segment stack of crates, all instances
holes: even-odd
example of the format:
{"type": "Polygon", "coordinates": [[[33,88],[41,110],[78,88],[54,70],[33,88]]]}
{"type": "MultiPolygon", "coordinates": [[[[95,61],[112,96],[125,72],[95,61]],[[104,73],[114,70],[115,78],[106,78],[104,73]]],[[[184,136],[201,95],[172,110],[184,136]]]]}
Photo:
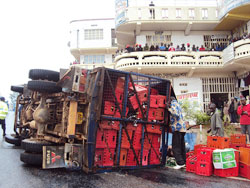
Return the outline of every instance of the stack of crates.
{"type": "Polygon", "coordinates": [[[226,137],[212,136],[207,136],[207,146],[212,148],[221,149],[229,148],[230,146],[230,139],[226,137]]]}
{"type": "Polygon", "coordinates": [[[240,176],[244,177],[248,179],[250,179],[250,148],[244,147],[240,147],[239,149],[240,153],[239,168],[239,172],[240,176]]]}
{"type": "Polygon", "coordinates": [[[102,99],[101,117],[96,134],[95,157],[95,167],[128,167],[156,165],[162,164],[162,153],[160,152],[163,130],[163,124],[166,124],[165,118],[167,94],[170,95],[170,82],[166,80],[154,78],[147,78],[147,76],[140,75],[137,79],[142,79],[142,82],[133,82],[129,75],[120,71],[110,71],[110,75],[104,74],[104,83],[102,99]],[[141,112],[142,108],[145,119],[141,112]],[[139,165],[137,162],[138,158],[139,165]]]}
{"type": "Polygon", "coordinates": [[[240,147],[245,147],[246,145],[246,135],[244,134],[234,134],[230,136],[230,148],[235,148],[233,149],[239,150],[240,147]]]}
{"type": "Polygon", "coordinates": [[[213,173],[213,165],[212,154],[214,149],[213,148],[205,147],[200,147],[197,151],[197,159],[196,170],[196,174],[204,176],[211,176],[213,173]]]}
{"type": "Polygon", "coordinates": [[[214,175],[222,177],[237,177],[239,174],[239,151],[235,150],[237,151],[234,151],[236,163],[236,167],[227,169],[214,169],[214,175]]]}

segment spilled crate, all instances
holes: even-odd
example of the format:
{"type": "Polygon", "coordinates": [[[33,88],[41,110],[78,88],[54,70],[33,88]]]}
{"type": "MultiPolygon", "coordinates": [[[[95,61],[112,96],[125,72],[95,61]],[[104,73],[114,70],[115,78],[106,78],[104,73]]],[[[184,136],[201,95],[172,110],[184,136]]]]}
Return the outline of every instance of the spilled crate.
{"type": "Polygon", "coordinates": [[[83,159],[83,170],[87,172],[98,172],[119,169],[130,169],[154,167],[165,164],[167,143],[165,143],[165,135],[168,125],[168,111],[165,107],[171,96],[175,96],[169,80],[131,72],[131,73],[111,69],[99,68],[94,70],[91,74],[89,82],[88,94],[90,103],[88,110],[85,112],[89,115],[87,116],[85,129],[88,135],[84,144],[83,159]],[[162,146],[162,152],[159,151],[162,146]]]}

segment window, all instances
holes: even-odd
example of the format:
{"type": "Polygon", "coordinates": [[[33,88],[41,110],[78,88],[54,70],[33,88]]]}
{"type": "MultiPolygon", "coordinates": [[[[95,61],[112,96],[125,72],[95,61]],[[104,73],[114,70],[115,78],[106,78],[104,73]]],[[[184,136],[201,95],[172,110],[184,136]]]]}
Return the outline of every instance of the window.
{"type": "Polygon", "coordinates": [[[208,9],[202,9],[202,17],[203,19],[207,19],[208,17],[208,9]]]}
{"type": "Polygon", "coordinates": [[[103,55],[87,55],[85,56],[84,57],[84,62],[85,64],[98,63],[104,63],[105,61],[105,56],[103,55]]]}
{"type": "Polygon", "coordinates": [[[102,40],[103,38],[103,29],[86,29],[85,28],[84,33],[85,40],[102,40]]]}
{"type": "Polygon", "coordinates": [[[139,8],[138,11],[138,19],[141,19],[142,15],[141,14],[141,8],[139,8]]]}
{"type": "Polygon", "coordinates": [[[162,9],[162,18],[168,18],[168,9],[162,9]]]}
{"type": "Polygon", "coordinates": [[[176,18],[181,18],[181,10],[182,9],[178,8],[176,10],[176,18]]]}
{"type": "Polygon", "coordinates": [[[187,86],[187,83],[180,83],[179,86],[187,86]]]}
{"type": "Polygon", "coordinates": [[[194,9],[189,9],[189,16],[190,18],[194,18],[195,17],[195,13],[194,9]]]}

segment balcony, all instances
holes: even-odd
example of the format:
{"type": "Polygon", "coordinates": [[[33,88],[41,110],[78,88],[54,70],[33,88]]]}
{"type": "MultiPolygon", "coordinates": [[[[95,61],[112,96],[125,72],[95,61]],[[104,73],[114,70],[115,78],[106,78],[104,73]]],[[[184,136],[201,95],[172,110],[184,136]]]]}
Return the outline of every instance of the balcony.
{"type": "Polygon", "coordinates": [[[116,69],[121,70],[129,71],[140,72],[148,74],[153,73],[176,73],[174,74],[182,73],[186,73],[191,76],[195,71],[201,72],[202,71],[206,72],[212,69],[216,70],[223,67],[222,52],[188,52],[182,51],[168,52],[170,51],[165,52],[157,51],[152,52],[148,51],[146,52],[137,52],[127,53],[120,55],[115,58],[116,69]]]}
{"type": "Polygon", "coordinates": [[[178,74],[182,73],[191,76],[194,74],[224,74],[231,73],[235,71],[239,73],[243,73],[250,70],[250,39],[243,39],[229,45],[223,52],[213,51],[192,52],[180,51],[171,52],[169,51],[147,51],[127,53],[120,55],[115,58],[116,69],[121,70],[139,72],[147,74],[155,73],[164,74],[178,74]]]}

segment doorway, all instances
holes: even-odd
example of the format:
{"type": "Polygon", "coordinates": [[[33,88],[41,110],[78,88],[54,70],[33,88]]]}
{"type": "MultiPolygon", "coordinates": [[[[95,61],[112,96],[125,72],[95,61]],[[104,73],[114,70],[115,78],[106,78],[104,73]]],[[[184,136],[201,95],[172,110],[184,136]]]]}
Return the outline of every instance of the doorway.
{"type": "Polygon", "coordinates": [[[224,102],[228,102],[229,98],[228,100],[228,93],[212,93],[210,94],[211,102],[217,105],[216,106],[216,107],[221,110],[222,110],[223,106],[224,106],[224,102]]]}

